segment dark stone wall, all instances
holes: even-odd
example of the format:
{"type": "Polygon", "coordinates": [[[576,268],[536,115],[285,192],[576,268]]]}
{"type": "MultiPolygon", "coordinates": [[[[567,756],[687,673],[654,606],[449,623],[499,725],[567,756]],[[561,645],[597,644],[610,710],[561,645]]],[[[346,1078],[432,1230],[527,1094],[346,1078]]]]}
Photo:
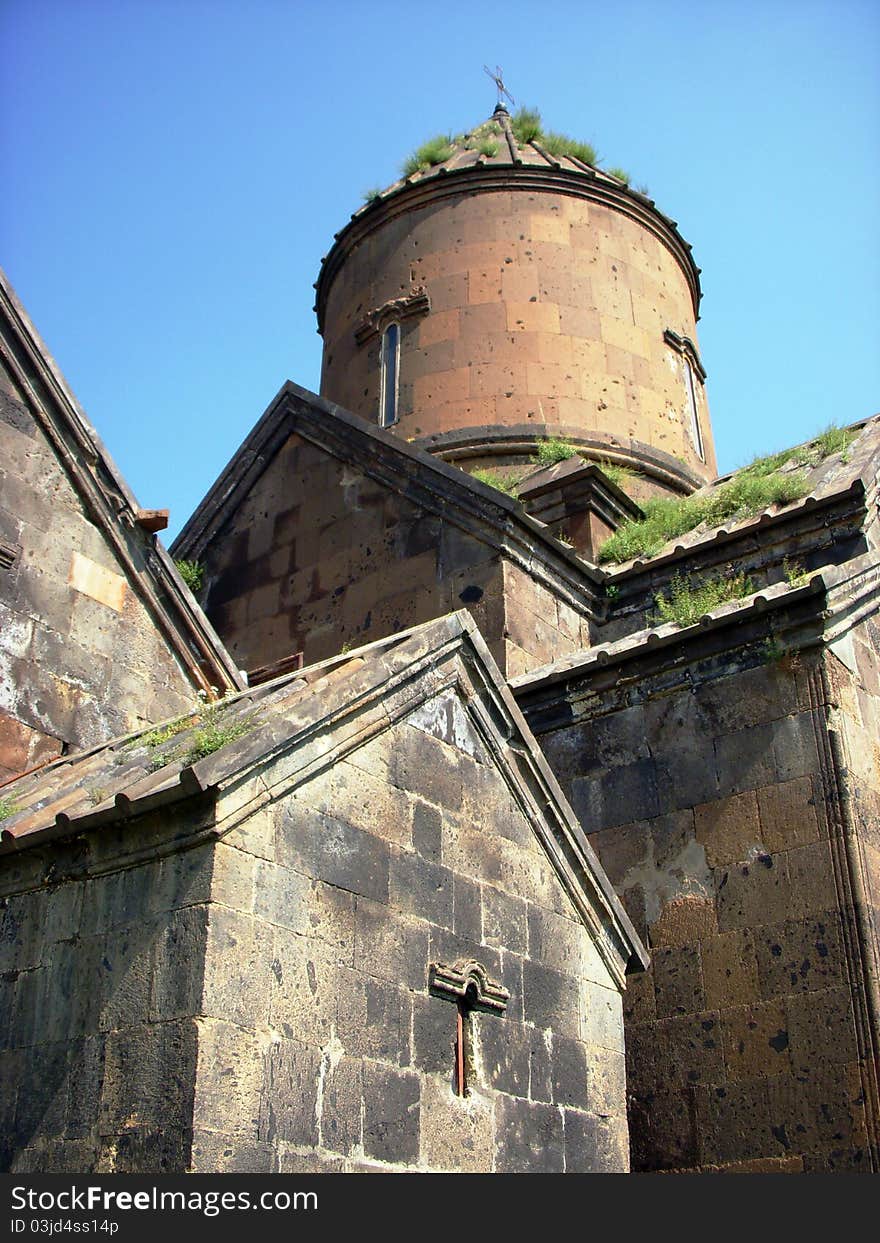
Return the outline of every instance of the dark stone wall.
{"type": "Polygon", "coordinates": [[[89,516],[67,472],[11,378],[0,367],[0,778],[22,771],[60,753],[63,746],[84,747],[137,728],[143,722],[172,716],[190,706],[192,690],[106,539],[89,516]]]}
{"type": "Polygon", "coordinates": [[[0,1007],[3,1011],[0,1102],[1,1168],[17,1172],[183,1172],[189,1166],[204,952],[213,863],[210,847],[163,855],[173,835],[198,826],[204,812],[176,810],[169,833],[168,816],[143,817],[120,835],[108,830],[66,843],[54,843],[50,881],[43,853],[36,849],[5,857],[0,872],[0,1007]],[[153,861],[132,865],[130,849],[156,855],[153,861]]]}
{"type": "MultiPolygon", "coordinates": [[[[857,770],[841,768],[833,756],[834,736],[840,733],[838,658],[814,652],[756,664],[731,651],[723,661],[644,667],[623,678],[605,670],[603,683],[570,681],[562,694],[570,706],[569,722],[538,736],[552,766],[587,831],[604,867],[653,957],[650,972],[632,978],[625,998],[627,1069],[633,1168],[638,1169],[838,1170],[871,1168],[876,1158],[876,1092],[869,1030],[878,1005],[870,973],[871,947],[858,932],[859,913],[852,886],[852,835],[840,812],[857,770]]],[[[876,732],[869,747],[866,729],[876,727],[876,707],[846,726],[872,774],[865,789],[877,789],[876,732]]],[[[855,798],[865,808],[873,794],[855,798]]]]}
{"type": "Polygon", "coordinates": [[[217,847],[214,900],[210,911],[194,1126],[193,1169],[282,1171],[387,1169],[537,1171],[623,1170],[627,1164],[621,995],[554,875],[530,825],[453,695],[427,705],[229,833],[217,847]],[[456,1097],[453,1087],[456,1005],[428,991],[428,964],[474,957],[512,994],[504,1017],[474,1012],[470,1096],[456,1097]]]}
{"type": "Polygon", "coordinates": [[[587,643],[587,621],[494,547],[445,517],[434,514],[294,434],[278,451],[229,521],[212,538],[204,556],[206,585],[202,598],[205,610],[239,665],[252,670],[302,651],[306,665],[466,606],[472,614],[502,670],[513,675],[587,643]]]}

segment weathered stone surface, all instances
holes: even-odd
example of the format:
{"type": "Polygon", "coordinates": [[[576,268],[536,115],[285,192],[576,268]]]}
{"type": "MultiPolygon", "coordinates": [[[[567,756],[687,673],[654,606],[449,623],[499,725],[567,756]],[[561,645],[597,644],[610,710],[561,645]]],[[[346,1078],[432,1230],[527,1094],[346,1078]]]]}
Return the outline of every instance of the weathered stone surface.
{"type": "Polygon", "coordinates": [[[364,1109],[363,1142],[365,1154],[369,1157],[392,1163],[415,1164],[419,1156],[420,1130],[420,1082],[417,1075],[373,1062],[364,1062],[364,1109]]]}
{"type": "Polygon", "coordinates": [[[560,1111],[551,1106],[502,1095],[497,1098],[495,1106],[496,1158],[495,1168],[498,1172],[507,1173],[535,1172],[540,1173],[558,1173],[564,1170],[565,1152],[563,1123],[560,1111]]]}

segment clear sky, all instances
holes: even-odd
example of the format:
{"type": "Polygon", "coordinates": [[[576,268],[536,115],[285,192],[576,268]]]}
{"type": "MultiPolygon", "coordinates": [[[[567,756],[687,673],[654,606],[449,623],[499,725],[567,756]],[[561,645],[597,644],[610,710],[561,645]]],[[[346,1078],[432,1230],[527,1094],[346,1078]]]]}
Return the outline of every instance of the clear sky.
{"type": "Polygon", "coordinates": [[[540,108],[546,125],[593,142],[608,165],[624,167],[678,223],[704,273],[700,339],[721,470],[804,438],[831,422],[848,423],[880,411],[880,4],[875,0],[708,0],[591,2],[318,0],[0,0],[3,79],[0,85],[0,259],[32,319],[142,505],[171,508],[170,541],[286,378],[317,390],[321,347],[311,306],[320,260],[369,188],[391,183],[410,150],[435,133],[468,129],[490,114],[496,97],[482,66],[500,64],[516,101],[540,108]]]}

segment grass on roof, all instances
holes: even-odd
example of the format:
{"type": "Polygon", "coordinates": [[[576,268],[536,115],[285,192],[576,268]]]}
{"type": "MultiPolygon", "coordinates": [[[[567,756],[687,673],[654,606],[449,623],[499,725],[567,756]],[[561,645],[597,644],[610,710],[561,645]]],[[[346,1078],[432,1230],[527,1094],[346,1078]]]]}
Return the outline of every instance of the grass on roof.
{"type": "Polygon", "coordinates": [[[441,164],[450,159],[454,152],[452,138],[448,135],[438,135],[419,146],[403,164],[402,169],[404,176],[409,176],[421,170],[441,164]]]}
{"type": "Polygon", "coordinates": [[[550,438],[540,442],[536,446],[536,451],[533,461],[545,467],[557,464],[577,455],[578,451],[576,447],[563,439],[557,438],[550,438]]]}
{"type": "Polygon", "coordinates": [[[754,475],[744,471],[729,482],[720,486],[711,493],[680,498],[666,497],[651,498],[641,503],[645,519],[624,523],[599,549],[599,561],[620,562],[639,556],[655,556],[669,540],[685,535],[702,524],[711,527],[728,518],[742,519],[760,512],[771,505],[790,503],[806,494],[807,480],[803,473],[754,475]]]}
{"type": "Polygon", "coordinates": [[[729,518],[739,520],[755,515],[771,505],[784,505],[801,498],[808,490],[808,479],[801,469],[782,471],[786,467],[814,467],[830,455],[839,453],[844,463],[848,461],[848,452],[859,432],[831,424],[805,445],[757,458],[708,494],[679,498],[653,498],[641,503],[645,517],[642,521],[625,523],[605,542],[598,554],[600,561],[621,562],[639,556],[653,557],[669,540],[682,536],[703,524],[710,528],[729,518]]]}
{"type": "Polygon", "coordinates": [[[754,590],[753,582],[743,574],[714,576],[696,584],[683,574],[675,574],[670,581],[668,591],[658,593],[654,600],[656,621],[663,623],[672,622],[679,626],[691,625],[720,605],[751,594],[754,590]]]}
{"type": "Polygon", "coordinates": [[[469,472],[471,477],[513,498],[518,499],[517,489],[521,479],[521,475],[502,475],[499,471],[488,468],[476,468],[469,472]]]}

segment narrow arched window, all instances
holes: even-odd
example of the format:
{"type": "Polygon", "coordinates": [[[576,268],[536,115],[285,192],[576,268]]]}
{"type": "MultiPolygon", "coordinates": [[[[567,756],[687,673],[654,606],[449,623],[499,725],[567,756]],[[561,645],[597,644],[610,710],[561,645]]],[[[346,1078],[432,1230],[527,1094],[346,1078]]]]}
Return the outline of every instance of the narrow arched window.
{"type": "Polygon", "coordinates": [[[704,462],[705,456],[703,442],[699,419],[693,369],[689,359],[685,354],[683,358],[690,416],[691,420],[691,433],[693,442],[699,458],[704,462]]]}
{"type": "Polygon", "coordinates": [[[388,427],[398,421],[399,360],[400,354],[400,328],[398,322],[393,322],[384,329],[381,340],[381,378],[379,420],[380,427],[388,427]]]}

